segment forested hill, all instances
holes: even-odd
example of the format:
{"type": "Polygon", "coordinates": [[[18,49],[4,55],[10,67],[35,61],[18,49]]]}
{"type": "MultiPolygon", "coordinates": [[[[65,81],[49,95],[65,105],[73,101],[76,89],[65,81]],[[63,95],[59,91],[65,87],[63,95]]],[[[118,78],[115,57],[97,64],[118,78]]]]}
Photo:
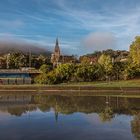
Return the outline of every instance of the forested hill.
{"type": "Polygon", "coordinates": [[[129,53],[129,51],[123,50],[116,50],[109,49],[101,51],[96,51],[92,53],[84,55],[84,56],[91,57],[97,57],[98,58],[103,54],[111,56],[113,58],[121,58],[119,57],[123,58],[121,57],[125,58],[128,57],[129,53]]]}
{"type": "Polygon", "coordinates": [[[26,54],[27,53],[31,52],[33,54],[37,54],[35,55],[40,54],[47,55],[51,55],[51,53],[48,49],[47,51],[47,48],[43,48],[39,46],[39,48],[37,45],[24,43],[20,43],[6,42],[0,42],[0,55],[6,54],[12,52],[21,52],[26,54]]]}

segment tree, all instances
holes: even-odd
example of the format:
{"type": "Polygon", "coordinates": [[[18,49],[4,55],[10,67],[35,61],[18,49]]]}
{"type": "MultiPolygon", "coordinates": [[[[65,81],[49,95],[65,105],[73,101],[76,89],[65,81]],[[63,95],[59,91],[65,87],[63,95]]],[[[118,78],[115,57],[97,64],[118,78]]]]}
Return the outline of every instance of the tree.
{"type": "Polygon", "coordinates": [[[124,72],[127,67],[127,63],[123,62],[115,62],[113,63],[112,76],[114,80],[119,80],[124,78],[124,72]]]}
{"type": "Polygon", "coordinates": [[[135,41],[130,45],[130,58],[132,59],[132,63],[136,65],[140,66],[140,36],[136,36],[138,37],[135,37],[135,41]]]}
{"type": "Polygon", "coordinates": [[[67,63],[66,64],[62,64],[57,67],[56,69],[56,73],[58,77],[59,77],[61,81],[59,82],[62,82],[67,81],[67,82],[71,80],[71,78],[75,71],[75,64],[67,63]]]}
{"type": "Polygon", "coordinates": [[[35,77],[34,82],[38,84],[47,84],[47,74],[45,73],[43,73],[35,77]]]}
{"type": "Polygon", "coordinates": [[[106,80],[109,75],[110,77],[113,67],[113,65],[111,57],[108,55],[103,54],[99,57],[98,62],[104,69],[106,74],[106,80]]]}
{"type": "Polygon", "coordinates": [[[91,62],[89,57],[87,56],[83,56],[81,57],[80,58],[80,62],[83,64],[90,64],[90,62],[91,62]]]}
{"type": "Polygon", "coordinates": [[[61,83],[60,78],[56,73],[56,71],[54,70],[50,72],[46,75],[46,84],[56,84],[61,83]]]}
{"type": "Polygon", "coordinates": [[[6,68],[6,59],[3,55],[3,57],[0,57],[0,69],[2,69],[6,68]]]}
{"type": "Polygon", "coordinates": [[[52,83],[52,84],[56,82],[50,82],[53,78],[51,77],[54,77],[55,79],[56,76],[52,70],[51,72],[52,68],[50,65],[43,64],[40,68],[41,69],[39,69],[42,73],[35,78],[35,83],[42,84],[48,84],[52,83]]]}
{"type": "Polygon", "coordinates": [[[130,79],[137,78],[135,77],[140,77],[140,67],[137,66],[130,63],[129,63],[125,69],[124,72],[124,78],[125,80],[130,79]]]}
{"type": "Polygon", "coordinates": [[[11,53],[9,56],[8,60],[6,60],[10,62],[9,63],[10,68],[17,68],[24,67],[27,63],[25,56],[21,53],[19,52],[14,52],[16,53],[11,53]]]}
{"type": "Polygon", "coordinates": [[[103,73],[101,72],[103,72],[101,66],[97,64],[92,65],[88,64],[80,64],[79,66],[78,64],[75,74],[75,76],[78,81],[87,81],[88,82],[97,80],[101,79],[103,73]]]}
{"type": "Polygon", "coordinates": [[[47,73],[51,71],[52,70],[52,66],[50,65],[43,64],[40,68],[39,70],[43,73],[47,73]]]}

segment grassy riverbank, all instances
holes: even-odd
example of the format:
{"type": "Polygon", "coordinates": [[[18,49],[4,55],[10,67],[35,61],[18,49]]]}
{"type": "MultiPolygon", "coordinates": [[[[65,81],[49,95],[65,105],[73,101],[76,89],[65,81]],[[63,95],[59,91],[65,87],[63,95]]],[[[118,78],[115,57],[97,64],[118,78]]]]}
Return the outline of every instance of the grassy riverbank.
{"type": "Polygon", "coordinates": [[[0,85],[0,89],[5,88],[12,87],[10,88],[15,87],[19,88],[21,87],[23,88],[26,87],[24,88],[29,87],[31,88],[36,87],[59,87],[57,86],[65,87],[74,86],[74,87],[78,86],[82,87],[83,86],[88,86],[104,88],[105,87],[111,88],[115,87],[113,88],[117,87],[121,88],[122,87],[140,87],[140,79],[136,79],[138,80],[134,80],[118,81],[114,81],[108,82],[104,81],[98,82],[100,81],[90,82],[83,82],[69,83],[65,83],[54,85],[40,85],[36,84],[28,85],[0,85]]]}
{"type": "Polygon", "coordinates": [[[20,93],[24,92],[25,94],[28,93],[34,93],[32,94],[38,93],[57,94],[64,94],[71,95],[71,94],[75,95],[80,94],[87,95],[93,95],[95,94],[100,95],[104,95],[107,93],[111,95],[138,95],[136,96],[140,95],[140,80],[129,80],[127,81],[121,81],[103,82],[86,82],[70,83],[66,83],[55,85],[0,85],[0,93],[12,93],[16,92],[20,93]]]}
{"type": "Polygon", "coordinates": [[[81,85],[85,86],[89,86],[100,87],[112,87],[110,88],[115,87],[140,87],[140,79],[136,79],[138,80],[131,80],[121,81],[117,81],[105,82],[107,81],[103,82],[102,81],[100,82],[82,82],[74,83],[60,84],[63,85],[68,85],[79,86],[83,86],[81,85]]]}

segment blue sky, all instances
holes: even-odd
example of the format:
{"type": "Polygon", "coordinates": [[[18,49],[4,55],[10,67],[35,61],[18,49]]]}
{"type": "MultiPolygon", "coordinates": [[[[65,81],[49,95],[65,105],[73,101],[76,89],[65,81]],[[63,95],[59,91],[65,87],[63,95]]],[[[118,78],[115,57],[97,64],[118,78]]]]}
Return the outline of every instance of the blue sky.
{"type": "Polygon", "coordinates": [[[134,40],[135,36],[140,35],[140,0],[0,0],[0,40],[13,40],[24,41],[37,44],[47,48],[50,50],[53,50],[56,37],[59,37],[60,42],[60,46],[63,53],[72,54],[76,54],[80,55],[83,54],[90,53],[96,50],[101,50],[109,48],[116,49],[124,49],[128,50],[130,43],[134,40]]]}

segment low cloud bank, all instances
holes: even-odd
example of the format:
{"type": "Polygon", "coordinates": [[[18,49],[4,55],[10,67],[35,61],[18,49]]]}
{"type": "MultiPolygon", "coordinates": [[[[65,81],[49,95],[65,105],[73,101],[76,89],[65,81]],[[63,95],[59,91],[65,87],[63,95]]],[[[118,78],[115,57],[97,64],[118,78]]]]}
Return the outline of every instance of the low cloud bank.
{"type": "Polygon", "coordinates": [[[100,51],[108,49],[115,49],[116,45],[116,40],[115,36],[111,33],[107,33],[103,32],[104,33],[100,32],[95,32],[97,33],[92,33],[86,36],[83,42],[83,44],[88,50],[97,51],[95,50],[100,51]]]}
{"type": "Polygon", "coordinates": [[[30,50],[32,52],[30,53],[37,54],[46,54],[46,55],[51,53],[48,49],[47,51],[47,47],[45,50],[44,46],[42,46],[38,44],[34,44],[23,41],[16,41],[18,40],[10,41],[0,40],[0,54],[5,54],[11,52],[18,52],[29,53],[30,50]]]}

